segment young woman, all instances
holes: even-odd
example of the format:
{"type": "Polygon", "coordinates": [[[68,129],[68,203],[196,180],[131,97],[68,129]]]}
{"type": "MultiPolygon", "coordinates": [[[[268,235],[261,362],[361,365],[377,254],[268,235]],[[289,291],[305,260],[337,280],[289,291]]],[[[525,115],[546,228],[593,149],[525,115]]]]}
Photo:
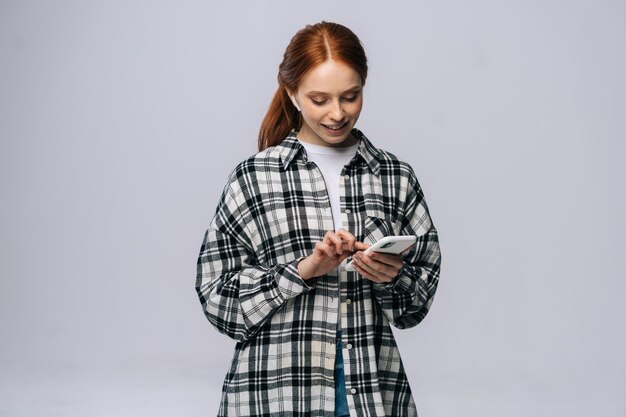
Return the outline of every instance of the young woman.
{"type": "Polygon", "coordinates": [[[361,111],[367,70],[366,56],[358,37],[347,28],[335,23],[322,22],[299,30],[287,47],[278,74],[279,86],[258,134],[259,153],[240,163],[231,173],[213,219],[205,235],[198,261],[196,288],[207,318],[218,330],[237,341],[233,360],[224,382],[219,416],[417,416],[409,384],[389,324],[402,329],[417,325],[429,311],[438,284],[440,260],[438,239],[420,186],[411,167],[388,152],[378,149],[355,127],[361,111]],[[368,246],[387,235],[416,235],[418,243],[402,255],[363,252],[368,246]],[[350,257],[354,262],[355,272],[343,269],[350,257]]]}

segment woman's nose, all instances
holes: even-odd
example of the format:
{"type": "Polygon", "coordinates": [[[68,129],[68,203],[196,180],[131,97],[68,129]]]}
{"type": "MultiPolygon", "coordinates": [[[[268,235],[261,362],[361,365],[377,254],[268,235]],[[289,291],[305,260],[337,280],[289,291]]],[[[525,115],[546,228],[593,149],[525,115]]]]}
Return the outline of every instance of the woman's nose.
{"type": "Polygon", "coordinates": [[[330,118],[338,121],[343,119],[344,113],[343,107],[339,101],[335,102],[334,102],[330,112],[329,115],[330,118]]]}

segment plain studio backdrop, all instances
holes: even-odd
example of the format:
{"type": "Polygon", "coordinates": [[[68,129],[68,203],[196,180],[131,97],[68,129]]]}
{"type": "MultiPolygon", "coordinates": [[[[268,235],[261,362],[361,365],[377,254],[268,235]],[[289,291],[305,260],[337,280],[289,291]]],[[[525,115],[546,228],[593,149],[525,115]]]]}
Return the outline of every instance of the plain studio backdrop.
{"type": "Polygon", "coordinates": [[[277,66],[292,35],[304,25],[326,19],[346,24],[363,40],[370,63],[363,112],[357,126],[375,143],[413,164],[441,238],[443,259],[440,285],[431,312],[420,326],[395,333],[421,416],[626,416],[625,274],[622,264],[626,250],[626,144],[626,4],[622,1],[319,1],[303,3],[288,1],[0,1],[0,369],[0,416],[209,416],[217,414],[222,383],[235,346],[205,319],[194,288],[197,254],[225,183],[235,164],[255,153],[258,128],[276,88],[277,66]]]}

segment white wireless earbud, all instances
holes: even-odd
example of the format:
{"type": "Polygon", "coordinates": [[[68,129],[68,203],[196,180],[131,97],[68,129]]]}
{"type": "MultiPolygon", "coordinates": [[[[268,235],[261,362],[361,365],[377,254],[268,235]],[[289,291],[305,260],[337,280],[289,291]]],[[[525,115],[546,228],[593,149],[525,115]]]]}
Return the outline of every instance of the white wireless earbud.
{"type": "Polygon", "coordinates": [[[299,112],[301,111],[300,108],[297,103],[293,95],[291,95],[289,96],[293,104],[299,112]]]}

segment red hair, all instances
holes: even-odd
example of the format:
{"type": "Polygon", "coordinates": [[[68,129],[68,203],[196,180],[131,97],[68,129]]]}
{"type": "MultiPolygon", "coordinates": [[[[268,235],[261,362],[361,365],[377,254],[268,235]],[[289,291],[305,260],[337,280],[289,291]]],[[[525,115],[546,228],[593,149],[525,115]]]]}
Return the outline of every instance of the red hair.
{"type": "Polygon", "coordinates": [[[360,40],[351,30],[340,24],[323,21],[313,25],[309,25],[297,32],[288,45],[284,54],[283,60],[279,66],[278,79],[279,86],[275,94],[260,128],[258,140],[259,151],[278,144],[285,138],[292,129],[300,129],[302,122],[300,114],[289,98],[287,91],[295,92],[301,79],[311,70],[318,65],[331,59],[342,62],[350,66],[360,75],[362,84],[365,84],[368,69],[366,55],[360,40]]]}

